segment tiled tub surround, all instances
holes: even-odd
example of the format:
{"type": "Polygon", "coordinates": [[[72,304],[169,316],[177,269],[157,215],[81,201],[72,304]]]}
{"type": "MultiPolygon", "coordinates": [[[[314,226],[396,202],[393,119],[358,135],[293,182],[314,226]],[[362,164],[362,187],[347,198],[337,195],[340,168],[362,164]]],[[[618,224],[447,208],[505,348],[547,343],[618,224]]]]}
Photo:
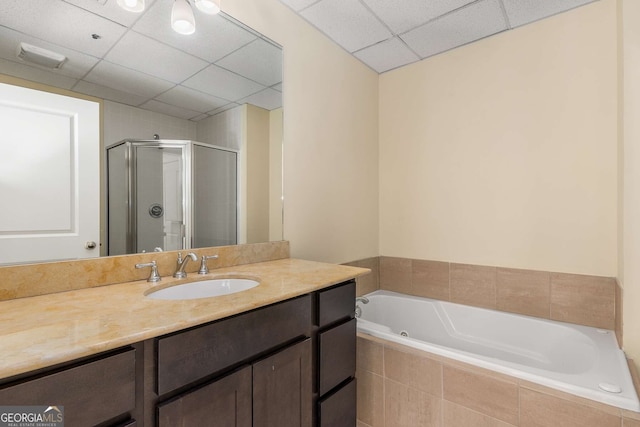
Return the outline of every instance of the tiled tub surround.
{"type": "Polygon", "coordinates": [[[370,268],[373,272],[372,277],[362,277],[358,283],[357,293],[361,295],[380,289],[474,306],[595,327],[615,330],[618,343],[622,344],[621,306],[622,291],[615,278],[496,267],[382,256],[378,258],[370,258],[348,263],[348,265],[370,268]],[[376,271],[379,276],[375,278],[376,271]]]}
{"type": "Polygon", "coordinates": [[[359,427],[394,427],[399,426],[428,427],[640,427],[640,414],[607,405],[565,393],[526,381],[366,335],[359,333],[357,351],[358,406],[359,427]]]}

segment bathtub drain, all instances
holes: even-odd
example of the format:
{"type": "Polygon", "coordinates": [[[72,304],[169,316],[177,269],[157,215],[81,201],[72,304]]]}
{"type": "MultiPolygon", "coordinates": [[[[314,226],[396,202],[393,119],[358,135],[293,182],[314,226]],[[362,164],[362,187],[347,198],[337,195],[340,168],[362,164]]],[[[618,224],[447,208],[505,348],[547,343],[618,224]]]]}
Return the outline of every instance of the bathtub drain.
{"type": "Polygon", "coordinates": [[[401,336],[408,337],[409,335],[407,331],[403,330],[400,333],[401,336]]]}

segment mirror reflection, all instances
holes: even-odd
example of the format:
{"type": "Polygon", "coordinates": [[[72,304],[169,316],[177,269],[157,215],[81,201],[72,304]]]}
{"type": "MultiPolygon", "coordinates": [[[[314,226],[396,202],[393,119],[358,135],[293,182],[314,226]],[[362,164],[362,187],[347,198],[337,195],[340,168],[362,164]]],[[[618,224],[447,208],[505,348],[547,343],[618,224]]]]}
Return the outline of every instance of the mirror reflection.
{"type": "MultiPolygon", "coordinates": [[[[138,14],[123,10],[114,0],[4,0],[0,4],[0,73],[102,99],[101,161],[92,167],[103,172],[99,248],[101,255],[116,254],[108,243],[117,241],[118,251],[135,252],[181,247],[198,247],[237,243],[252,243],[282,239],[282,51],[275,43],[223,13],[212,15],[193,8],[195,31],[189,35],[177,33],[171,26],[173,0],[146,0],[144,10],[138,14]],[[173,180],[171,189],[165,185],[162,201],[135,202],[147,216],[162,209],[160,235],[144,243],[131,241],[131,230],[143,227],[127,205],[124,237],[116,238],[109,226],[107,162],[106,148],[140,140],[155,144],[154,135],[161,140],[178,141],[181,148],[167,147],[157,164],[183,164],[177,172],[182,178],[173,180]],[[187,164],[181,153],[188,144],[192,147],[205,147],[236,156],[234,175],[222,186],[219,166],[199,166],[208,172],[206,179],[216,180],[208,188],[228,193],[229,197],[203,215],[213,222],[228,224],[214,232],[197,223],[199,190],[208,187],[192,176],[187,178],[187,164]],[[174,197],[174,203],[168,202],[168,193],[179,188],[196,196],[190,202],[186,193],[174,197]],[[51,57],[65,59],[57,62],[37,60],[33,46],[51,57]]],[[[163,166],[159,171],[124,171],[142,183],[149,174],[157,184],[160,176],[170,174],[163,166]]],[[[76,258],[61,253],[49,259],[76,258]]],[[[125,203],[132,200],[130,182],[125,203]]],[[[192,154],[193,159],[207,158],[204,154],[192,154]]],[[[0,145],[10,143],[0,136],[0,145]]],[[[163,151],[157,145],[149,151],[163,151]]]]}

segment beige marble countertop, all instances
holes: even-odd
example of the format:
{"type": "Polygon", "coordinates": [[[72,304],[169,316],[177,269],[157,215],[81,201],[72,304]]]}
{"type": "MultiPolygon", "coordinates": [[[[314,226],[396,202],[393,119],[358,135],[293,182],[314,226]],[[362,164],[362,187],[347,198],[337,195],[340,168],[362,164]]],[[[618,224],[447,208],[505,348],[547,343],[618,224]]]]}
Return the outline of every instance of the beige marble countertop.
{"type": "Polygon", "coordinates": [[[293,259],[282,259],[213,270],[207,275],[192,273],[185,279],[179,280],[168,277],[157,283],[149,283],[144,280],[11,300],[0,302],[0,378],[5,378],[127,345],[243,312],[318,290],[369,273],[368,269],[293,259]],[[178,301],[156,300],[144,297],[150,290],[188,281],[209,279],[233,275],[260,279],[260,285],[252,289],[234,294],[202,299],[178,301]]]}

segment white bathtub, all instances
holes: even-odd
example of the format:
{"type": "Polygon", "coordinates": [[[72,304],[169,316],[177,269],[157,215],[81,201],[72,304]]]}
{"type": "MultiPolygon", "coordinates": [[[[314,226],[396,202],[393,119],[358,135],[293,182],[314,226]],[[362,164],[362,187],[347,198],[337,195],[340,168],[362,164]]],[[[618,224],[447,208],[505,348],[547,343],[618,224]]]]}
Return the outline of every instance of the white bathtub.
{"type": "Polygon", "coordinates": [[[634,388],[624,354],[618,347],[615,335],[612,331],[507,313],[385,291],[376,291],[365,296],[370,301],[366,304],[357,303],[362,312],[357,322],[358,331],[432,353],[499,372],[621,408],[640,412],[640,404],[634,388]]]}

